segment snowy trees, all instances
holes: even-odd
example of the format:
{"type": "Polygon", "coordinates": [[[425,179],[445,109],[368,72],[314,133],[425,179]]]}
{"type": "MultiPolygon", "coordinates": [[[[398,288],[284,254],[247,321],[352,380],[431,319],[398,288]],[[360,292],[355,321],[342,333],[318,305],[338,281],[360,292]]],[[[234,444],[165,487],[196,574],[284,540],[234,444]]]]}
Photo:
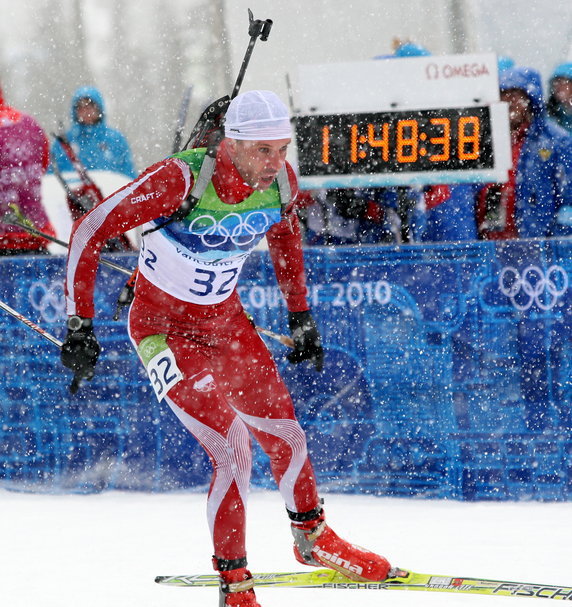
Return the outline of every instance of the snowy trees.
{"type": "Polygon", "coordinates": [[[174,3],[155,0],[139,3],[122,0],[25,0],[10,11],[10,35],[5,36],[0,63],[0,83],[8,100],[36,117],[48,132],[57,129],[60,121],[68,125],[71,93],[79,86],[93,83],[105,96],[110,123],[125,132],[132,146],[137,166],[141,168],[169,153],[171,149],[177,113],[183,92],[190,83],[195,86],[189,122],[208,101],[227,92],[231,85],[224,31],[224,9],[222,0],[178,0],[174,3]]]}

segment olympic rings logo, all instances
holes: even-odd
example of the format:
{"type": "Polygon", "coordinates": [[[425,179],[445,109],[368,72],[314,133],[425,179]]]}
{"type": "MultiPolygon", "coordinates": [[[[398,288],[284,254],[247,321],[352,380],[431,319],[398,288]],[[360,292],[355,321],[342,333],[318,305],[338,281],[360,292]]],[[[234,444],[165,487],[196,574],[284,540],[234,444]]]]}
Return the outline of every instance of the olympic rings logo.
{"type": "Polygon", "coordinates": [[[229,240],[234,244],[238,246],[243,246],[249,244],[254,241],[257,236],[265,233],[271,224],[271,220],[267,214],[261,211],[256,211],[244,217],[237,213],[230,213],[221,220],[217,222],[215,218],[209,215],[203,215],[195,218],[190,224],[188,229],[192,234],[196,228],[202,243],[206,246],[212,248],[226,244],[229,240]]]}
{"type": "Polygon", "coordinates": [[[64,284],[62,280],[54,280],[47,286],[43,281],[36,281],[30,287],[28,294],[28,298],[33,308],[39,311],[43,320],[47,322],[55,322],[66,318],[66,304],[65,299],[64,284]]]}
{"type": "Polygon", "coordinates": [[[499,277],[499,290],[510,299],[515,308],[523,311],[529,309],[534,303],[541,309],[545,311],[551,310],[556,305],[558,298],[566,292],[569,281],[567,273],[560,265],[552,265],[544,272],[539,266],[530,265],[520,274],[516,268],[509,266],[503,268],[499,277]]]}

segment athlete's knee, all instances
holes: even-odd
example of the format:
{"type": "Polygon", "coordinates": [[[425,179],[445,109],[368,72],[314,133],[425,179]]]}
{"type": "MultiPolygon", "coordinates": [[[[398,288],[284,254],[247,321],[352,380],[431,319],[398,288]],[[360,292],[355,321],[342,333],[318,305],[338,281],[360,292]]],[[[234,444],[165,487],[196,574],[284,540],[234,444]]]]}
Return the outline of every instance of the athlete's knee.
{"type": "Polygon", "coordinates": [[[239,418],[236,417],[229,430],[223,449],[218,448],[215,458],[217,468],[229,468],[233,475],[242,474],[250,470],[252,462],[252,449],[250,436],[247,427],[239,418]]]}

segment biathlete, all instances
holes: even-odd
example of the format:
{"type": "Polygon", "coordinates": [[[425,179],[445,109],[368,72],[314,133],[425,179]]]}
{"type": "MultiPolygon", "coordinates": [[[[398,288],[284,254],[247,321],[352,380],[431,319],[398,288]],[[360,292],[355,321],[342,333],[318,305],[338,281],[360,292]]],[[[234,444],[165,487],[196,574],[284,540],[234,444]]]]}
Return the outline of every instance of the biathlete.
{"type": "Polygon", "coordinates": [[[319,334],[308,307],[300,231],[295,209],[297,182],[292,168],[285,160],[292,133],[288,109],[273,92],[257,90],[244,93],[232,99],[226,115],[224,138],[217,151],[211,175],[201,173],[206,157],[204,148],[186,150],[149,167],[141,176],[110,196],[73,225],[66,272],[68,331],[62,350],[62,363],[74,371],[76,380],[92,378],[100,349],[93,331],[93,293],[99,254],[106,240],[138,226],[144,226],[134,298],[129,315],[129,333],[159,399],[163,399],[207,452],[214,468],[206,508],[214,548],[213,565],[220,575],[220,606],[259,607],[246,559],[245,516],[251,469],[251,434],[269,457],[271,468],[291,521],[295,556],[300,563],[337,569],[355,580],[379,581],[389,577],[391,566],[385,558],[340,539],[326,523],[307,449],[305,434],[295,417],[294,405],[271,355],[244,311],[235,288],[241,268],[258,242],[266,235],[273,267],[288,308],[289,324],[296,348],[288,357],[292,363],[310,359],[320,371],[323,355],[319,334]],[[199,201],[182,217],[172,218],[192,192],[195,199],[199,201]]]}

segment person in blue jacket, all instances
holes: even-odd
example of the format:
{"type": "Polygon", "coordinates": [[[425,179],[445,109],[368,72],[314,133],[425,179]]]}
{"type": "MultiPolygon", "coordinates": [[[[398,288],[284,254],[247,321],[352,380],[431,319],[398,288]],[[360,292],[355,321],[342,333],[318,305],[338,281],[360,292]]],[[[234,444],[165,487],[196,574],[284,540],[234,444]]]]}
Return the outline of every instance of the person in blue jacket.
{"type": "MultiPolygon", "coordinates": [[[[71,128],[66,132],[66,136],[78,155],[79,159],[87,170],[98,170],[109,171],[123,174],[130,179],[135,178],[137,174],[133,162],[130,147],[124,135],[119,131],[107,125],[104,100],[100,92],[96,87],[85,86],[77,89],[73,95],[71,106],[71,128]]],[[[60,171],[72,171],[73,167],[69,158],[58,141],[54,141],[51,150],[52,160],[60,171]]]]}
{"type": "Polygon", "coordinates": [[[420,236],[421,242],[432,243],[469,241],[478,240],[477,227],[474,209],[474,197],[479,185],[471,183],[462,184],[444,184],[433,186],[425,186],[425,221],[424,228],[420,236]]]}
{"type": "Polygon", "coordinates": [[[549,81],[548,88],[548,99],[547,106],[548,114],[562,127],[572,134],[572,62],[566,62],[557,66],[553,72],[549,81]]]}
{"type": "Polygon", "coordinates": [[[500,99],[509,103],[509,116],[513,163],[508,182],[503,184],[489,184],[480,190],[477,200],[477,212],[480,236],[485,239],[528,238],[541,238],[572,235],[572,136],[548,118],[542,88],[542,81],[539,72],[530,67],[518,66],[499,72],[500,99]]]}

